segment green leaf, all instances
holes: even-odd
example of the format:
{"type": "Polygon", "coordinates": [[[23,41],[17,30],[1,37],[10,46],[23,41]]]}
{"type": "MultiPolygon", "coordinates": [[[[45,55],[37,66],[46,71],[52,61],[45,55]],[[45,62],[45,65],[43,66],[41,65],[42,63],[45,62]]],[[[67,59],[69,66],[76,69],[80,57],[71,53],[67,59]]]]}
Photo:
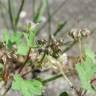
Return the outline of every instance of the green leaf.
{"type": "Polygon", "coordinates": [[[85,52],[86,56],[90,58],[94,61],[95,59],[95,54],[91,49],[87,48],[86,48],[85,52]]]}
{"type": "Polygon", "coordinates": [[[37,96],[42,94],[42,92],[43,86],[41,82],[37,80],[25,80],[20,77],[20,75],[15,75],[14,78],[14,80],[12,84],[12,89],[18,91],[20,91],[21,92],[23,96],[37,96]]]}
{"type": "Polygon", "coordinates": [[[21,39],[22,34],[18,32],[16,33],[15,31],[12,35],[11,33],[11,37],[8,32],[4,32],[3,35],[3,41],[5,41],[8,48],[11,49],[14,43],[19,44],[20,44],[22,37],[21,39]]]}
{"type": "Polygon", "coordinates": [[[7,46],[10,50],[12,48],[13,44],[9,39],[8,41],[7,46]]]}
{"type": "Polygon", "coordinates": [[[92,51],[88,49],[89,50],[84,50],[86,51],[85,54],[86,52],[86,57],[85,61],[79,64],[76,64],[76,69],[80,79],[82,87],[87,90],[92,91],[93,91],[92,87],[90,83],[91,81],[94,77],[96,73],[96,64],[94,63],[95,57],[94,59],[94,55],[92,51]],[[91,55],[91,56],[90,57],[90,55],[91,55]]]}
{"type": "Polygon", "coordinates": [[[28,36],[29,42],[28,43],[30,44],[28,45],[33,47],[37,44],[35,42],[36,32],[30,32],[29,37],[28,36]]]}
{"type": "Polygon", "coordinates": [[[23,44],[17,45],[17,52],[16,53],[20,55],[27,55],[29,48],[27,45],[22,43],[23,44]]]}
{"type": "MultiPolygon", "coordinates": [[[[76,67],[78,73],[81,81],[82,86],[84,89],[91,90],[90,81],[92,79],[93,75],[92,69],[88,67],[90,67],[90,66],[86,64],[89,64],[89,62],[87,61],[81,64],[77,64],[76,67]],[[88,69],[87,70],[87,68],[88,68],[88,69]]],[[[91,64],[92,63],[90,63],[90,64],[91,64]]]]}
{"type": "Polygon", "coordinates": [[[0,63],[0,69],[4,69],[2,68],[4,67],[2,63],[0,63]]]}
{"type": "Polygon", "coordinates": [[[24,36],[27,42],[27,46],[32,47],[33,48],[37,46],[35,40],[36,35],[36,31],[31,30],[29,33],[24,33],[24,36]]]}
{"type": "Polygon", "coordinates": [[[7,48],[11,49],[13,45],[13,43],[11,41],[11,35],[10,37],[8,32],[4,32],[3,35],[3,41],[7,42],[6,43],[7,48]]]}
{"type": "Polygon", "coordinates": [[[11,37],[10,39],[12,43],[20,44],[22,37],[21,38],[22,34],[21,32],[14,32],[11,37]]]}
{"type": "Polygon", "coordinates": [[[8,32],[4,32],[3,35],[3,41],[7,42],[5,43],[7,44],[10,37],[9,36],[8,32]]]}

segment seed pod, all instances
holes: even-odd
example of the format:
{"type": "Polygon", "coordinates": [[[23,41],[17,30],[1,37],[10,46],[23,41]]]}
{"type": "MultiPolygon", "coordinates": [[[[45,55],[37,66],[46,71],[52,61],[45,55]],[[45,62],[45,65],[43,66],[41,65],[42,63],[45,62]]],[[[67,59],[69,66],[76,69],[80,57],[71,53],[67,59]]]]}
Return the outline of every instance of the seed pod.
{"type": "Polygon", "coordinates": [[[72,29],[69,33],[68,35],[75,40],[78,40],[78,37],[80,37],[80,33],[77,33],[81,30],[77,29],[72,29]]]}
{"type": "Polygon", "coordinates": [[[78,33],[77,36],[77,38],[81,38],[83,36],[81,34],[82,30],[80,28],[77,33],[78,33]]]}
{"type": "Polygon", "coordinates": [[[68,34],[69,36],[75,40],[78,40],[80,38],[89,36],[91,32],[89,32],[91,31],[86,28],[83,29],[72,29],[68,34]]]}
{"type": "Polygon", "coordinates": [[[74,33],[78,32],[77,31],[77,29],[71,29],[71,31],[69,33],[70,36],[74,34],[75,35],[74,33]]]}
{"type": "Polygon", "coordinates": [[[40,40],[37,40],[37,43],[41,45],[47,44],[45,43],[48,42],[44,39],[40,40]]]}
{"type": "Polygon", "coordinates": [[[83,31],[80,33],[82,33],[82,37],[86,37],[90,35],[91,32],[89,32],[91,31],[86,28],[81,30],[83,31]]]}

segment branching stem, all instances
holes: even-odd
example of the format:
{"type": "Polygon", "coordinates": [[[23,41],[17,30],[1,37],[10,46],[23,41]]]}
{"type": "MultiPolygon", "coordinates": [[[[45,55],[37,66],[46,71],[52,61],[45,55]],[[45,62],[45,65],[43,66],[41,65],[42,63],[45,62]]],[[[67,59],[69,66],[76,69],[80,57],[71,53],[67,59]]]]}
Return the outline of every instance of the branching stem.
{"type": "Polygon", "coordinates": [[[31,53],[31,49],[30,47],[26,58],[23,64],[20,68],[19,73],[23,72],[22,71],[29,59],[30,51],[31,53]]]}

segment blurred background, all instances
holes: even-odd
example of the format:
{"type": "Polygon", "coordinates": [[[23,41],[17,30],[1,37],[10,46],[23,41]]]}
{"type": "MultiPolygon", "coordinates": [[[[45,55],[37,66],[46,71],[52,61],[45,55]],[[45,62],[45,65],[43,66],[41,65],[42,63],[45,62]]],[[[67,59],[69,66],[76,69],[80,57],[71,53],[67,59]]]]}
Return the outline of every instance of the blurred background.
{"type": "MultiPolygon", "coordinates": [[[[17,30],[21,31],[25,29],[24,28],[25,24],[29,22],[36,23],[40,23],[40,27],[38,31],[38,38],[48,38],[48,30],[49,30],[51,34],[55,32],[56,32],[57,28],[61,25],[62,27],[58,35],[59,36],[64,38],[64,36],[67,37],[64,34],[68,31],[69,31],[73,28],[87,28],[92,31],[95,30],[96,26],[96,0],[0,0],[0,33],[2,33],[5,29],[12,30],[17,30]],[[49,26],[50,28],[47,27],[49,26]],[[47,1],[49,2],[46,2],[47,1]]],[[[94,35],[93,35],[90,46],[93,46],[95,42],[94,41],[96,38],[96,36],[94,35]]],[[[93,49],[96,49],[96,46],[94,46],[93,49]]],[[[89,40],[88,42],[90,42],[89,40]]]]}
{"type": "MultiPolygon", "coordinates": [[[[53,25],[61,21],[67,20],[68,22],[68,26],[67,26],[68,28],[75,27],[79,27],[77,26],[82,27],[80,26],[84,27],[95,28],[96,26],[95,22],[96,20],[96,5],[95,7],[96,3],[96,0],[48,0],[51,15],[53,15],[52,21],[53,25]]],[[[26,15],[23,19],[25,23],[26,19],[28,20],[32,20],[33,14],[34,16],[33,7],[35,7],[35,12],[36,10],[36,8],[40,7],[40,3],[44,0],[24,0],[24,3],[22,11],[23,11],[27,14],[26,15]],[[34,5],[33,3],[34,1],[34,5]]],[[[3,19],[5,16],[6,20],[5,20],[8,24],[9,19],[8,10],[8,0],[0,0],[0,28],[5,28],[5,23],[3,19]]],[[[10,0],[11,2],[12,11],[14,16],[16,17],[16,15],[18,11],[22,0],[10,0]]],[[[46,12],[46,8],[44,8],[44,12],[45,14],[46,12]]],[[[47,18],[44,13],[44,15],[45,19],[47,18]]]]}

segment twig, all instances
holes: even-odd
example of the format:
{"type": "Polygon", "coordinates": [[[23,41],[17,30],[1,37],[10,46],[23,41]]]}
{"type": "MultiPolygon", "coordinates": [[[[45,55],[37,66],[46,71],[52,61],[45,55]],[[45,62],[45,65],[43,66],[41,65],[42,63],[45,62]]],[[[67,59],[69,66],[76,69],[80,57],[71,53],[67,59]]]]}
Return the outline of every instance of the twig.
{"type": "Polygon", "coordinates": [[[65,72],[64,73],[64,69],[62,65],[62,62],[61,62],[57,60],[54,62],[52,62],[54,61],[49,59],[50,61],[50,63],[55,64],[60,72],[64,78],[68,83],[73,90],[74,88],[74,90],[77,95],[77,96],[81,96],[79,94],[79,92],[74,86],[70,80],[68,78],[65,72]]]}
{"type": "Polygon", "coordinates": [[[48,0],[46,0],[47,4],[47,9],[48,21],[48,27],[49,35],[51,35],[51,18],[52,18],[50,13],[50,9],[48,0]]]}
{"type": "MultiPolygon", "coordinates": [[[[58,12],[60,11],[60,8],[61,10],[63,6],[64,8],[64,4],[65,4],[67,0],[63,1],[59,6],[60,7],[54,8],[57,10],[53,10],[55,11],[51,14],[51,18],[58,12]]],[[[43,29],[46,25],[48,22],[48,18],[46,21],[41,27],[38,31],[37,33],[43,29]]]]}
{"type": "Polygon", "coordinates": [[[63,76],[61,75],[63,74],[59,74],[59,75],[54,76],[48,79],[41,81],[45,84],[52,81],[57,79],[63,76]]]}
{"type": "Polygon", "coordinates": [[[78,90],[76,89],[72,83],[68,78],[63,70],[63,68],[60,62],[59,64],[58,62],[58,66],[60,71],[64,78],[68,83],[73,90],[74,88],[74,90],[77,95],[78,96],[80,96],[80,94],[78,90]]]}
{"type": "Polygon", "coordinates": [[[68,47],[64,49],[63,53],[67,51],[73,47],[77,42],[78,41],[73,41],[68,47]]]}
{"type": "Polygon", "coordinates": [[[20,68],[18,73],[21,73],[22,71],[29,59],[30,51],[31,53],[31,49],[30,47],[26,58],[24,63],[23,64],[20,68]]]}
{"type": "Polygon", "coordinates": [[[42,6],[42,2],[41,1],[39,7],[38,7],[36,12],[35,13],[35,14],[33,18],[33,22],[38,23],[38,19],[40,15],[41,10],[43,5],[42,6]]]}
{"type": "Polygon", "coordinates": [[[44,52],[44,53],[40,61],[39,60],[40,65],[39,65],[40,67],[46,55],[46,52],[44,52]]]}
{"type": "Polygon", "coordinates": [[[29,71],[23,74],[22,73],[22,77],[26,76],[28,73],[32,72],[32,70],[29,70],[29,71]]]}
{"type": "Polygon", "coordinates": [[[85,90],[82,94],[82,96],[85,96],[87,92],[87,90],[85,90]]]}
{"type": "Polygon", "coordinates": [[[56,36],[58,32],[60,32],[67,23],[67,21],[64,21],[64,23],[60,24],[58,28],[56,30],[53,35],[56,36]]]}
{"type": "Polygon", "coordinates": [[[79,42],[78,44],[79,44],[80,56],[80,62],[83,62],[82,53],[82,43],[81,38],[78,38],[79,42]]]}
{"type": "Polygon", "coordinates": [[[20,14],[23,8],[25,1],[26,0],[22,0],[21,3],[20,7],[15,20],[15,26],[16,28],[20,17],[20,14]]]}
{"type": "Polygon", "coordinates": [[[8,9],[9,13],[8,11],[11,23],[12,28],[15,32],[14,23],[13,17],[12,13],[11,2],[12,1],[8,0],[8,9]]]}
{"type": "Polygon", "coordinates": [[[11,82],[7,89],[5,91],[2,96],[6,96],[7,93],[10,89],[12,85],[12,82],[11,82]]]}
{"type": "Polygon", "coordinates": [[[32,14],[34,20],[35,12],[35,0],[32,0],[32,14]]]}

